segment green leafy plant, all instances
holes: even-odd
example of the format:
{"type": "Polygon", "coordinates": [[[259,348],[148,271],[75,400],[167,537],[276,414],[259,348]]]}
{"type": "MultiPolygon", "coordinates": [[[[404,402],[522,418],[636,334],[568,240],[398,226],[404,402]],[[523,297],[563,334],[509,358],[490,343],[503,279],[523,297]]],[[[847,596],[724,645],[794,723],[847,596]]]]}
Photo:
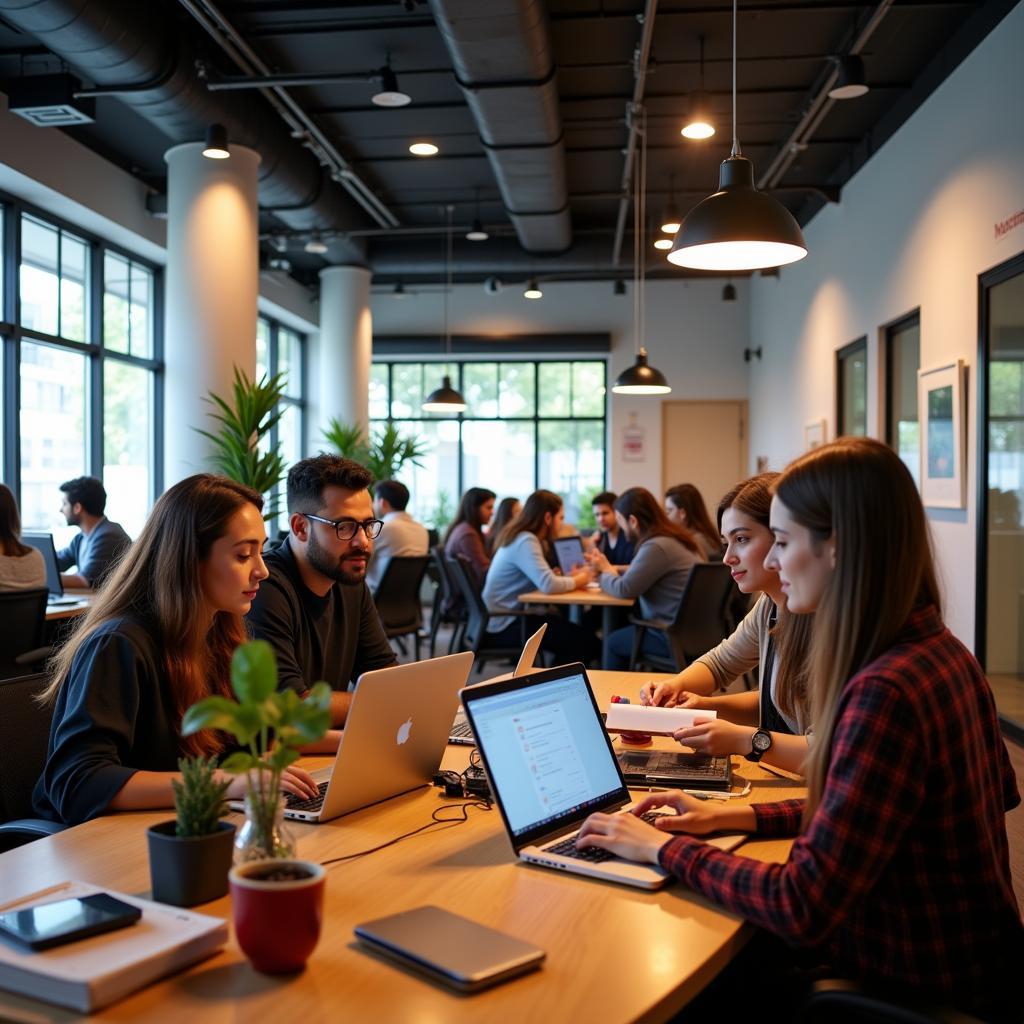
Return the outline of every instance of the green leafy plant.
{"type": "Polygon", "coordinates": [[[176,812],[176,835],[183,838],[205,836],[217,831],[219,820],[228,812],[225,796],[230,783],[216,781],[217,757],[180,758],[178,764],[183,780],[171,780],[176,812]]]}
{"type": "Polygon", "coordinates": [[[429,520],[432,526],[442,535],[453,518],[454,508],[451,496],[445,489],[441,489],[438,493],[436,504],[429,520]]]}
{"type": "Polygon", "coordinates": [[[418,466],[427,450],[426,442],[411,435],[403,435],[393,423],[387,423],[371,434],[358,424],[351,424],[332,418],[323,434],[324,441],[342,455],[352,459],[367,467],[377,481],[396,478],[402,467],[407,463],[418,466]]]}
{"type": "MultiPolygon", "coordinates": [[[[276,660],[272,647],[265,641],[255,640],[240,645],[233,654],[231,665],[231,686],[235,699],[219,696],[208,697],[189,708],[182,721],[182,733],[187,736],[204,729],[220,730],[233,736],[242,748],[225,759],[221,768],[231,774],[246,774],[250,811],[258,834],[273,836],[274,819],[281,797],[280,783],[282,772],[299,758],[299,747],[320,739],[330,726],[330,688],[326,682],[317,682],[303,700],[291,687],[279,692],[276,660]]],[[[277,854],[267,846],[269,854],[277,854]]]]}
{"type": "Polygon", "coordinates": [[[593,498],[607,490],[604,487],[594,489],[589,495],[584,496],[580,504],[577,526],[581,532],[591,532],[597,527],[596,520],[593,513],[593,498]]]}
{"type": "MultiPolygon", "coordinates": [[[[285,476],[285,462],[280,452],[280,444],[269,446],[269,433],[283,415],[278,404],[284,393],[285,375],[264,376],[258,381],[251,380],[243,370],[235,366],[231,402],[211,392],[205,401],[215,408],[209,415],[219,424],[215,431],[192,428],[214,444],[214,452],[207,460],[215,470],[235,481],[251,487],[266,496],[271,494],[285,476]]],[[[264,520],[272,520],[277,513],[276,502],[270,502],[264,511],[264,520]]]]}

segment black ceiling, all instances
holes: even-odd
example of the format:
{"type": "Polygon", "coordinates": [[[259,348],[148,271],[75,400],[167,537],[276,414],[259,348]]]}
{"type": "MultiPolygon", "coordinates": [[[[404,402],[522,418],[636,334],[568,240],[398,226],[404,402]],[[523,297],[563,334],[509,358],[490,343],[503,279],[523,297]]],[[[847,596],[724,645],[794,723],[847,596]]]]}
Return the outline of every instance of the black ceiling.
{"type": "MultiPolygon", "coordinates": [[[[314,223],[337,239],[326,258],[303,252],[304,229],[267,209],[261,214],[264,233],[284,236],[295,276],[310,281],[322,265],[352,256],[345,239],[354,231],[380,281],[439,279],[444,204],[454,204],[458,277],[475,280],[490,273],[621,277],[629,274],[629,231],[619,265],[612,260],[622,187],[627,120],[645,6],[655,8],[643,101],[648,118],[648,191],[652,222],[674,189],[683,211],[713,189],[730,144],[731,3],[634,0],[547,0],[548,29],[556,68],[573,244],[570,254],[532,258],[520,248],[472,113],[452,70],[452,61],[430,5],[420,0],[361,2],[314,0],[150,0],[148,29],[194,68],[198,59],[211,81],[240,76],[240,68],[194,17],[195,8],[217,11],[273,73],[371,73],[389,60],[412,104],[385,110],[371,104],[372,81],[289,87],[289,94],[393,215],[399,226],[385,231],[345,196],[347,215],[314,223]],[[699,37],[705,37],[705,87],[711,94],[718,132],[706,142],[690,142],[679,135],[688,95],[700,85],[699,37]],[[478,211],[492,238],[474,245],[460,237],[478,211]],[[442,152],[429,160],[410,156],[407,145],[417,137],[434,141],[442,152]]],[[[832,103],[774,185],[773,192],[805,225],[881,145],[1014,5],[1010,0],[897,0],[891,3],[740,0],[738,30],[738,136],[759,177],[769,168],[834,67],[831,57],[847,53],[869,23],[873,29],[862,50],[870,92],[859,99],[832,103]]],[[[94,125],[62,129],[162,191],[165,187],[164,151],[173,143],[201,137],[204,126],[195,114],[156,126],[134,96],[100,96],[94,125]]],[[[61,64],[15,12],[22,2],[0,1],[0,76],[6,79],[56,70],[61,64]]],[[[60,54],[89,87],[114,81],[76,66],[73,53],[60,54]]],[[[263,92],[228,93],[239,103],[270,106],[263,92]]],[[[89,0],[94,7],[111,8],[113,25],[126,0],[89,0]]],[[[676,274],[659,256],[651,262],[652,271],[676,274]]],[[[342,190],[328,179],[323,188],[342,190]]]]}

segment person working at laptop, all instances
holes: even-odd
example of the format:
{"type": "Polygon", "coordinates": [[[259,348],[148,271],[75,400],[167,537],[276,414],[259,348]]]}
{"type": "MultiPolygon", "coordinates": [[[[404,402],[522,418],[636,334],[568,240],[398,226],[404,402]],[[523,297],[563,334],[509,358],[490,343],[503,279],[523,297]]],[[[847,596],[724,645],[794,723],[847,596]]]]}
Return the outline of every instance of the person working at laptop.
{"type": "MultiPolygon", "coordinates": [[[[54,658],[52,680],[43,697],[55,702],[45,765],[32,795],[37,815],[72,825],[111,812],[173,807],[172,781],[182,779],[177,769],[181,756],[226,754],[225,735],[210,729],[184,738],[179,728],[186,709],[210,695],[230,696],[230,661],[235,648],[247,639],[243,617],[267,572],[260,554],[265,538],[261,494],[225,478],[202,473],[181,481],[159,497],[136,543],[124,556],[71,638],[54,658]]],[[[317,786],[306,772],[292,765],[282,779],[282,788],[305,799],[317,795],[317,786]]],[[[223,776],[230,780],[229,797],[243,796],[247,783],[245,776],[223,776]]]]}
{"type": "Polygon", "coordinates": [[[107,519],[104,514],[107,496],[101,481],[94,477],[83,476],[64,482],[59,486],[63,496],[60,510],[69,526],[78,526],[80,530],[67,547],[57,551],[57,564],[62,573],[63,586],[71,588],[88,588],[98,586],[132,541],[120,525],[107,519]],[[66,573],[71,566],[77,567],[77,573],[66,573]]]}
{"type": "Polygon", "coordinates": [[[287,492],[290,532],[282,544],[264,557],[270,574],[254,600],[248,619],[254,637],[267,640],[276,651],[280,687],[291,687],[303,695],[315,681],[324,679],[332,686],[332,725],[343,725],[351,699],[348,686],[364,672],[393,665],[398,661],[387,639],[366,582],[366,572],[382,522],[375,518],[368,489],[373,475],[359,463],[337,455],[323,454],[297,462],[288,473],[287,492]]]}
{"type": "Polygon", "coordinates": [[[579,846],[597,846],[634,860],[658,863],[697,892],[788,944],[784,951],[775,946],[774,964],[788,967],[764,976],[773,945],[764,936],[740,974],[716,991],[715,1017],[730,1021],[764,1013],[766,999],[787,1018],[809,986],[811,977],[794,972],[802,949],[808,964],[827,966],[830,974],[882,989],[888,999],[946,1004],[989,1021],[1020,1021],[1019,973],[1024,959],[1024,928],[1011,879],[1005,815],[1021,802],[990,687],[978,662],[942,622],[929,527],[916,484],[898,455],[887,446],[869,438],[844,438],[808,452],[789,466],[775,485],[770,519],[775,541],[766,563],[779,572],[790,613],[815,615],[807,676],[815,735],[806,766],[808,799],[715,808],[677,792],[653,794],[637,803],[633,814],[593,815],[580,830],[579,846]],[[786,864],[768,863],[726,853],[676,832],[705,833],[740,828],[761,837],[796,836],[786,864]],[[636,816],[662,804],[677,812],[653,827],[636,816]],[[745,997],[747,1010],[732,1004],[745,997]]]}
{"type": "Polygon", "coordinates": [[[20,518],[14,495],[6,485],[0,484],[0,591],[41,588],[46,586],[46,569],[42,554],[35,548],[21,542],[20,518]]]}

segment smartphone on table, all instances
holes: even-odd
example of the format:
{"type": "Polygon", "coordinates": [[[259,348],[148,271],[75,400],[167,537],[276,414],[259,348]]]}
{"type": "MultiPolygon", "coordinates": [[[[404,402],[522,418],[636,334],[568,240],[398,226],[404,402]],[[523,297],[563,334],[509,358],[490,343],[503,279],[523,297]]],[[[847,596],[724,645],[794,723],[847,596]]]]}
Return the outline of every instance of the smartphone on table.
{"type": "Polygon", "coordinates": [[[142,917],[141,909],[103,893],[92,895],[64,900],[0,913],[0,935],[34,951],[40,951],[131,925],[142,917]]]}

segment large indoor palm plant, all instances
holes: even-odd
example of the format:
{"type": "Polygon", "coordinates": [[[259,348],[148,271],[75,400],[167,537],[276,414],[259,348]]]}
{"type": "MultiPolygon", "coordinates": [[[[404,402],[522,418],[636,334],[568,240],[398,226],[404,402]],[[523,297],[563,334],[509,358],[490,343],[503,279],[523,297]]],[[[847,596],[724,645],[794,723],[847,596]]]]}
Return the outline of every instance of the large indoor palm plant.
{"type": "Polygon", "coordinates": [[[332,418],[323,434],[324,440],[341,455],[352,459],[367,467],[373,475],[375,481],[395,479],[404,464],[421,465],[420,460],[427,450],[426,442],[409,435],[403,436],[392,422],[387,423],[372,433],[360,425],[346,423],[336,418],[332,418]]]}

